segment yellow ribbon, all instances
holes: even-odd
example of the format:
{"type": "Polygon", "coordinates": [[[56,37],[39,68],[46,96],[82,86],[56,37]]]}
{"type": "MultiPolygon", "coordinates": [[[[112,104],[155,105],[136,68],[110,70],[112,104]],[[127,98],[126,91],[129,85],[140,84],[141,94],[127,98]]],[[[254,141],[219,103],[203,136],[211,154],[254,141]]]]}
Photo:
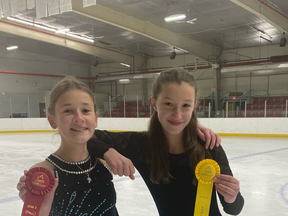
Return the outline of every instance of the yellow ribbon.
{"type": "Polygon", "coordinates": [[[205,159],[201,161],[200,161],[196,167],[195,169],[195,173],[196,177],[198,180],[198,185],[196,199],[195,205],[194,216],[207,216],[209,215],[210,205],[212,193],[213,183],[213,179],[216,175],[220,174],[220,168],[217,162],[211,159],[205,159]]]}

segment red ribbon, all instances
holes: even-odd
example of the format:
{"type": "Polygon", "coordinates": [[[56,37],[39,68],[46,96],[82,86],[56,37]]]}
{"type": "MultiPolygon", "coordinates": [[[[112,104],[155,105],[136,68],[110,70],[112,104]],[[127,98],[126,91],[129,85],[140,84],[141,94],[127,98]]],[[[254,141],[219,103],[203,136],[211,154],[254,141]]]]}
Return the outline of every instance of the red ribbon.
{"type": "Polygon", "coordinates": [[[31,169],[30,169],[26,176],[26,186],[28,190],[22,211],[22,216],[37,216],[39,215],[39,211],[44,198],[45,194],[49,193],[52,188],[53,188],[54,182],[54,178],[50,171],[42,167],[36,167],[31,169]]]}

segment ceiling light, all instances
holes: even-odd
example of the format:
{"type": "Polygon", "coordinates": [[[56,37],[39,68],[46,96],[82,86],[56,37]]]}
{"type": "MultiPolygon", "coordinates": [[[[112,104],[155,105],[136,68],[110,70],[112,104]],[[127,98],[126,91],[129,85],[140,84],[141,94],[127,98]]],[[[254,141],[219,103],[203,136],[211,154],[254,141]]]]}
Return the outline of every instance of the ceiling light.
{"type": "MultiPolygon", "coordinates": [[[[7,19],[13,21],[18,22],[22,24],[27,24],[25,25],[33,26],[39,28],[40,28],[51,31],[55,31],[55,32],[56,33],[58,33],[58,31],[59,31],[59,34],[60,33],[64,32],[63,33],[70,31],[70,29],[65,29],[59,30],[56,31],[53,29],[53,30],[47,27],[35,24],[32,22],[25,21],[20,19],[18,19],[11,17],[7,17],[7,19]]],[[[94,40],[84,37],[68,33],[66,33],[66,35],[77,39],[83,40],[89,42],[94,43],[94,40]]]]}
{"type": "Polygon", "coordinates": [[[18,49],[18,46],[10,46],[6,48],[6,49],[10,51],[10,50],[14,50],[18,49]]]}
{"type": "Polygon", "coordinates": [[[65,33],[70,31],[71,30],[67,28],[65,29],[56,30],[55,33],[60,34],[65,34],[65,33]]]}
{"type": "Polygon", "coordinates": [[[174,14],[176,15],[171,15],[167,17],[165,17],[165,21],[168,22],[176,21],[185,19],[186,17],[186,15],[184,14],[174,14]]]}
{"type": "Polygon", "coordinates": [[[74,38],[82,40],[93,43],[94,41],[94,40],[79,36],[73,34],[67,33],[66,35],[74,38]]]}
{"type": "Polygon", "coordinates": [[[34,27],[50,31],[54,32],[56,30],[52,28],[51,28],[41,25],[35,24],[32,22],[26,21],[19,19],[11,17],[7,17],[8,21],[9,20],[23,24],[29,25],[30,26],[34,26],[34,27]]]}
{"type": "Polygon", "coordinates": [[[33,23],[31,22],[26,21],[18,19],[11,17],[7,17],[8,20],[14,21],[19,23],[28,25],[33,26],[33,23]]]}
{"type": "Polygon", "coordinates": [[[280,68],[284,68],[288,67],[288,63],[284,64],[281,64],[277,67],[280,68]]]}
{"type": "Polygon", "coordinates": [[[253,74],[262,74],[271,73],[275,71],[273,70],[261,70],[257,71],[254,71],[256,72],[252,71],[253,74]]]}
{"type": "Polygon", "coordinates": [[[123,63],[119,63],[122,65],[128,67],[130,67],[130,65],[123,63]]]}
{"type": "Polygon", "coordinates": [[[44,26],[36,24],[34,24],[34,27],[42,29],[49,31],[50,31],[54,32],[55,30],[55,29],[44,26]]]}
{"type": "Polygon", "coordinates": [[[130,81],[130,79],[119,79],[120,82],[126,82],[130,81]]]}
{"type": "Polygon", "coordinates": [[[139,79],[143,78],[143,75],[137,75],[132,77],[135,79],[139,79]]]}

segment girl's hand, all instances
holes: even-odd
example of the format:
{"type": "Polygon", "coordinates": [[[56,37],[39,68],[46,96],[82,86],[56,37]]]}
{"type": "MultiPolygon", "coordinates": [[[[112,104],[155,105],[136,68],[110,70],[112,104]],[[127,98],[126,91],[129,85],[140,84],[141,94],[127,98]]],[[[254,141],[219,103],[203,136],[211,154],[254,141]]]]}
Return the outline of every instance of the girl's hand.
{"type": "Polygon", "coordinates": [[[238,194],[240,190],[239,181],[235,178],[229,175],[219,174],[214,178],[215,186],[216,190],[223,196],[225,201],[228,203],[232,203],[235,201],[238,194]]]}
{"type": "MultiPolygon", "coordinates": [[[[54,194],[56,189],[58,185],[58,179],[56,178],[54,178],[54,185],[51,191],[45,195],[44,199],[39,212],[39,215],[44,216],[48,216],[51,208],[54,197],[54,194]]],[[[28,171],[26,170],[24,170],[24,174],[19,180],[18,185],[17,183],[17,188],[19,192],[19,196],[25,203],[26,196],[28,191],[25,183],[26,177],[28,171]]]]}
{"type": "Polygon", "coordinates": [[[25,202],[27,191],[26,185],[25,183],[26,177],[28,170],[24,170],[24,175],[20,177],[22,178],[19,179],[18,185],[17,183],[17,188],[19,192],[19,197],[23,200],[21,201],[25,202]]]}
{"type": "Polygon", "coordinates": [[[109,148],[109,149],[104,155],[104,160],[105,160],[107,164],[115,175],[123,176],[129,176],[130,179],[133,180],[135,179],[134,173],[135,175],[135,169],[133,164],[130,159],[129,159],[125,157],[119,153],[114,149],[113,148],[109,148]]]}
{"type": "Polygon", "coordinates": [[[218,148],[221,143],[221,138],[215,133],[212,130],[201,125],[198,125],[197,132],[198,136],[202,139],[200,140],[206,141],[205,149],[206,148],[207,150],[210,146],[210,149],[212,149],[216,146],[218,148]]]}

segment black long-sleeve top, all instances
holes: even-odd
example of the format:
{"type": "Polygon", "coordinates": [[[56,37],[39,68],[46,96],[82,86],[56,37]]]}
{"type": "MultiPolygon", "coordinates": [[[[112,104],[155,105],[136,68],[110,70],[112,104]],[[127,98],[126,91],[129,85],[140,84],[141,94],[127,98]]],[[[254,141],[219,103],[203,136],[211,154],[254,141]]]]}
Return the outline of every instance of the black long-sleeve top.
{"type": "MultiPolygon", "coordinates": [[[[195,173],[191,171],[188,155],[187,153],[177,154],[169,154],[170,170],[173,177],[168,185],[163,183],[158,184],[152,183],[150,179],[150,169],[145,157],[144,151],[148,138],[146,132],[124,132],[116,133],[105,131],[95,130],[95,136],[88,141],[88,149],[91,154],[103,158],[104,153],[111,147],[115,149],[120,153],[131,160],[145,182],[153,198],[158,210],[160,216],[192,216],[194,213],[194,208],[197,190],[197,185],[192,184],[192,182],[195,177],[195,173]]],[[[244,204],[244,200],[240,192],[239,192],[236,199],[233,203],[227,203],[222,195],[218,193],[218,196],[225,212],[232,215],[238,215],[241,211],[244,204]]],[[[210,151],[213,159],[219,164],[222,174],[230,175],[233,176],[225,153],[221,146],[210,151]]],[[[209,216],[221,216],[221,214],[218,207],[215,187],[213,187],[209,216]]],[[[199,139],[198,139],[201,144],[205,145],[205,143],[199,139]]]]}

